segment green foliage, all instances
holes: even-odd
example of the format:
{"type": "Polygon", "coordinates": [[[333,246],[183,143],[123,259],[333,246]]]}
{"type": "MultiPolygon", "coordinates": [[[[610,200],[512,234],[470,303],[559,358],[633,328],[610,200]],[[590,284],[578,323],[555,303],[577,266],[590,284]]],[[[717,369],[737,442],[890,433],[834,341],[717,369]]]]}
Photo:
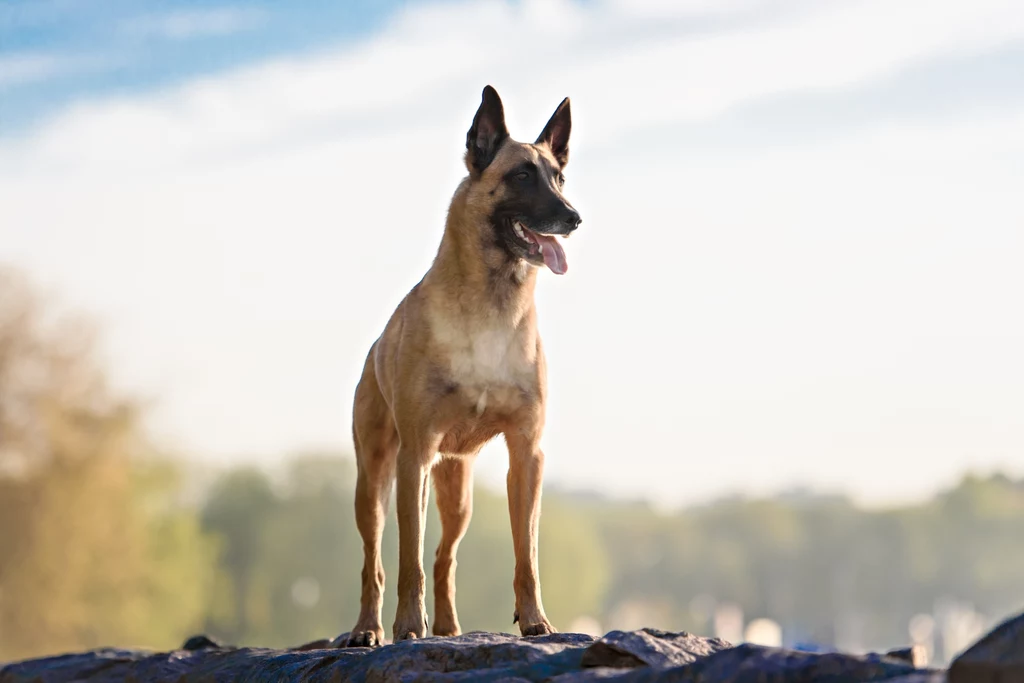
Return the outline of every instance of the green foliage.
{"type": "Polygon", "coordinates": [[[148,457],[135,406],[108,391],[94,363],[87,328],[53,317],[21,278],[0,269],[0,660],[111,644],[171,647],[184,631],[200,627],[209,592],[215,554],[201,532],[194,512],[173,504],[174,481],[166,466],[148,457]]]}
{"type": "Polygon", "coordinates": [[[610,578],[606,548],[598,529],[582,511],[578,511],[554,495],[543,506],[539,553],[539,561],[545,609],[551,621],[565,629],[578,616],[600,615],[610,578]]]}
{"type": "MultiPolygon", "coordinates": [[[[943,596],[972,600],[994,619],[1024,605],[1024,585],[1013,578],[1024,572],[1024,486],[998,476],[989,480],[966,479],[961,486],[922,506],[887,511],[862,511],[842,499],[724,501],[711,506],[661,516],[645,505],[586,500],[552,490],[545,495],[539,548],[544,601],[555,626],[566,629],[580,616],[596,618],[606,630],[627,625],[630,605],[645,625],[710,633],[707,615],[693,612],[693,598],[703,594],[738,603],[748,618],[769,616],[780,622],[792,638],[814,638],[829,642],[837,614],[851,612],[861,615],[870,626],[866,635],[878,648],[906,642],[909,617],[932,610],[934,601],[943,596]]],[[[249,589],[250,612],[258,607],[264,618],[238,632],[222,628],[217,634],[237,642],[280,646],[330,636],[349,628],[358,611],[362,547],[352,519],[353,464],[348,458],[296,458],[279,486],[268,475],[250,471],[227,472],[207,502],[207,530],[222,535],[231,548],[231,528],[208,526],[227,501],[247,501],[262,508],[234,516],[244,521],[237,532],[247,545],[253,537],[261,548],[247,556],[250,567],[225,559],[222,564],[231,582],[259,574],[259,590],[249,589]],[[254,534],[249,526],[260,520],[262,530],[254,534]],[[316,584],[316,598],[313,600],[305,589],[316,584]]],[[[479,488],[475,492],[473,521],[460,549],[457,573],[459,615],[464,629],[514,632],[512,574],[514,565],[507,506],[503,493],[479,488]]],[[[395,612],[394,581],[397,574],[397,535],[392,511],[385,530],[385,627],[395,612]]],[[[432,504],[427,526],[425,567],[428,587],[432,585],[432,549],[437,544],[439,522],[432,504]]]]}
{"type": "MultiPolygon", "coordinates": [[[[257,626],[260,622],[269,622],[269,615],[261,617],[260,598],[266,591],[261,583],[263,571],[264,531],[268,520],[273,517],[276,500],[269,483],[260,472],[250,469],[231,471],[216,483],[202,514],[203,527],[219,540],[221,569],[230,580],[230,607],[218,611],[210,620],[209,626],[228,640],[235,641],[246,633],[259,633],[257,626]],[[217,618],[229,615],[230,621],[221,621],[217,618]]],[[[222,589],[227,587],[222,577],[218,587],[222,589]]]]}

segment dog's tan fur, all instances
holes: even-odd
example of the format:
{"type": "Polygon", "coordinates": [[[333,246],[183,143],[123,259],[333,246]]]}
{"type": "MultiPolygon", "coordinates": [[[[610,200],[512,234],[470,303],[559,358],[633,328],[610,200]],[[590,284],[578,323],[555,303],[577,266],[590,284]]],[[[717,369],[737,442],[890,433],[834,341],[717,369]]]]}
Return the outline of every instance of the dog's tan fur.
{"type": "MultiPolygon", "coordinates": [[[[424,603],[423,538],[429,479],[433,477],[443,530],[434,565],[435,614],[434,635],[458,635],[461,631],[454,600],[456,551],[469,523],[472,509],[472,464],[483,444],[503,433],[510,453],[507,487],[515,557],[515,615],[524,636],[555,632],[544,612],[538,575],[537,542],[544,457],[539,445],[545,417],[546,371],[534,304],[537,265],[510,257],[496,238],[492,214],[509,190],[501,179],[518,164],[530,162],[559,174],[567,158],[568,98],[555,113],[565,120],[563,144],[556,155],[544,135],[533,145],[505,138],[483,170],[476,168],[472,141],[466,156],[470,174],[454,193],[440,247],[431,268],[399,305],[369,353],[354,398],[353,432],[358,466],[355,512],[364,547],[361,612],[347,644],[375,647],[384,641],[381,611],[385,578],[381,558],[381,539],[392,481],[397,481],[400,558],[397,613],[393,628],[394,640],[425,637],[428,628],[424,603]]],[[[555,181],[559,199],[562,180],[555,181]]],[[[476,121],[469,137],[478,133],[476,121]]]]}

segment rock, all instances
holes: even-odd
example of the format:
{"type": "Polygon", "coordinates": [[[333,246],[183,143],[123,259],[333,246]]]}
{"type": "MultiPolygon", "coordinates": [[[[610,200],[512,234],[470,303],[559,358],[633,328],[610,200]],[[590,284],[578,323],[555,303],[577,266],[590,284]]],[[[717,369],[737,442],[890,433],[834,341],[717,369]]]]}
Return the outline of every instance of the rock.
{"type": "Polygon", "coordinates": [[[914,673],[885,680],[885,683],[947,683],[947,675],[945,671],[933,670],[919,670],[914,673]]]}
{"type": "Polygon", "coordinates": [[[320,649],[331,649],[334,641],[329,639],[320,639],[318,640],[309,642],[291,649],[294,651],[306,651],[320,649]]]}
{"type": "Polygon", "coordinates": [[[548,681],[548,683],[601,683],[605,682],[618,683],[629,678],[631,674],[624,672],[623,668],[605,667],[597,667],[595,668],[588,668],[555,676],[548,681]]]}
{"type": "Polygon", "coordinates": [[[688,677],[668,680],[687,680],[716,681],[735,683],[761,683],[768,680],[780,683],[790,681],[864,681],[879,681],[915,674],[916,670],[909,664],[878,655],[860,656],[834,652],[818,654],[744,644],[699,660],[686,668],[688,677]]]}
{"type": "Polygon", "coordinates": [[[108,680],[116,680],[106,676],[109,671],[128,671],[131,665],[148,657],[151,653],[143,651],[133,651],[105,648],[79,654],[71,654],[26,661],[8,665],[0,669],[0,683],[57,683],[65,681],[108,680]]]}
{"type": "Polygon", "coordinates": [[[224,647],[204,634],[189,637],[180,648],[184,650],[191,651],[209,648],[220,649],[218,648],[224,647]]]}
{"type": "Polygon", "coordinates": [[[155,653],[100,650],[81,654],[32,660],[10,665],[0,671],[0,683],[60,683],[86,680],[98,683],[129,680],[160,682],[218,681],[338,681],[364,682],[413,680],[420,681],[489,681],[510,680],[537,681],[579,669],[583,653],[594,637],[578,634],[558,634],[526,639],[504,634],[471,633],[462,636],[405,641],[376,649],[362,648],[290,650],[285,651],[253,648],[179,650],[168,653],[155,653]]]}
{"type": "Polygon", "coordinates": [[[726,681],[736,683],[785,683],[791,681],[885,681],[889,683],[941,683],[945,672],[914,669],[911,665],[880,654],[860,657],[836,653],[819,654],[745,645],[731,647],[721,640],[647,629],[631,632],[611,632],[599,641],[588,635],[563,633],[525,639],[506,634],[472,633],[456,637],[405,641],[377,648],[327,648],[332,642],[324,639],[289,650],[224,647],[210,640],[189,639],[197,647],[160,653],[106,649],[15,663],[0,669],[0,683],[48,683],[145,681],[155,683],[218,683],[241,680],[251,683],[279,681],[375,683],[384,681],[512,683],[548,681],[555,683],[649,683],[726,681]]]}
{"type": "Polygon", "coordinates": [[[685,632],[674,633],[648,628],[635,631],[612,631],[588,647],[583,655],[582,667],[633,668],[643,666],[662,668],[689,664],[701,658],[732,646],[718,638],[710,639],[692,635],[685,632]]]}
{"type": "Polygon", "coordinates": [[[426,683],[432,681],[497,681],[514,680],[541,681],[560,674],[580,669],[583,652],[594,641],[593,637],[580,634],[556,634],[527,638],[504,634],[472,633],[450,638],[433,638],[405,641],[371,651],[367,658],[367,682],[378,681],[417,680],[426,683]]]}
{"type": "Polygon", "coordinates": [[[922,645],[916,645],[906,648],[901,648],[888,651],[885,656],[894,659],[907,662],[916,668],[923,668],[927,666],[928,662],[927,651],[922,645]]]}
{"type": "MultiPolygon", "coordinates": [[[[344,632],[332,639],[330,641],[329,647],[334,648],[342,648],[346,647],[350,634],[350,632],[344,632]]],[[[386,644],[390,644],[390,641],[386,641],[386,644]]]]}
{"type": "Polygon", "coordinates": [[[943,683],[945,672],[916,670],[908,664],[878,655],[858,656],[839,653],[812,653],[744,644],[699,659],[685,666],[662,669],[647,667],[615,675],[592,679],[567,675],[554,679],[553,683],[585,683],[592,680],[613,683],[799,683],[811,681],[818,683],[835,683],[883,681],[887,683],[943,683]]]}
{"type": "Polygon", "coordinates": [[[949,683],[1017,683],[1024,682],[1024,613],[1002,623],[955,659],[949,669],[949,683]]]}

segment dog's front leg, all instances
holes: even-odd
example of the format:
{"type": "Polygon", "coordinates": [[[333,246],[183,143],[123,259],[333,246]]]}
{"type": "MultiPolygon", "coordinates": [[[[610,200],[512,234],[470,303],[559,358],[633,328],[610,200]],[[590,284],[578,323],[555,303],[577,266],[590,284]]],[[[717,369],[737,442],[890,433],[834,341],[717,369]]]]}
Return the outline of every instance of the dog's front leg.
{"type": "Polygon", "coordinates": [[[426,446],[407,446],[403,443],[398,450],[396,484],[399,544],[398,608],[393,628],[393,641],[425,637],[427,630],[427,618],[424,601],[425,581],[423,566],[423,541],[428,495],[428,484],[430,467],[436,455],[436,442],[426,446]]]}
{"type": "Polygon", "coordinates": [[[443,458],[434,467],[432,473],[442,530],[441,538],[436,552],[433,576],[435,590],[433,633],[439,636],[455,636],[461,633],[455,602],[456,583],[455,579],[456,555],[459,544],[467,530],[472,513],[473,478],[472,474],[473,456],[443,458]]]}
{"type": "Polygon", "coordinates": [[[514,587],[516,611],[513,619],[518,622],[522,636],[544,635],[557,632],[546,617],[542,604],[538,565],[538,536],[544,456],[535,438],[521,435],[506,434],[509,451],[510,463],[507,480],[508,499],[515,555],[514,587]]]}

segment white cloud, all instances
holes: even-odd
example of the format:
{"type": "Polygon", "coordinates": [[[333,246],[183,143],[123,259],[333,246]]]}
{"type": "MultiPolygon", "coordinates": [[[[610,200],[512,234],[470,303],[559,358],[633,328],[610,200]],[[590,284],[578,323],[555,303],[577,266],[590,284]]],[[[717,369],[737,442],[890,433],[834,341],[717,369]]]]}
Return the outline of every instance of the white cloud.
{"type": "Polygon", "coordinates": [[[59,55],[47,53],[33,52],[17,53],[0,54],[0,91],[13,87],[46,80],[65,73],[73,67],[73,61],[59,55]]]}
{"type": "MultiPolygon", "coordinates": [[[[119,377],[162,396],[159,424],[189,448],[218,455],[270,454],[304,442],[347,442],[349,400],[367,349],[395,304],[430,264],[449,197],[461,173],[460,146],[485,81],[499,87],[514,136],[530,138],[565,94],[574,102],[574,154],[568,189],[586,222],[568,247],[571,270],[567,278],[542,277],[540,302],[552,387],[547,447],[552,478],[670,500],[698,499],[732,488],[767,490],[798,480],[840,485],[874,499],[924,493],[967,465],[1009,461],[1024,445],[1023,321],[1007,314],[1023,289],[1020,189],[1024,105],[962,110],[954,120],[892,120],[781,146],[681,148],[672,130],[698,134],[724,111],[768,96],[867,84],[929,59],[985,50],[1024,37],[1024,10],[1011,1],[823,3],[755,26],[743,22],[700,34],[672,34],[673,20],[723,12],[717,5],[611,2],[588,9],[565,2],[441,4],[408,10],[378,37],[354,47],[266,63],[151,94],[80,104],[19,139],[0,139],[0,258],[22,263],[106,318],[119,377]],[[624,453],[637,467],[622,472],[624,453]]],[[[501,468],[500,455],[480,462],[492,475],[501,468]]],[[[746,12],[759,3],[735,2],[734,12],[746,12]]]]}
{"type": "Polygon", "coordinates": [[[126,33],[138,38],[156,37],[173,40],[184,40],[202,37],[224,36],[251,30],[260,27],[266,20],[266,13],[255,8],[233,7],[221,7],[198,10],[182,10],[127,19],[121,23],[121,29],[126,33]]]}
{"type": "MultiPolygon", "coordinates": [[[[93,54],[85,55],[38,51],[25,51],[27,52],[0,53],[0,91],[6,97],[14,97],[17,88],[115,67],[119,63],[116,59],[104,54],[93,54]]],[[[0,136],[0,147],[5,140],[0,136]]]]}
{"type": "MultiPolygon", "coordinates": [[[[580,123],[587,133],[604,139],[647,125],[701,120],[760,97],[803,90],[846,87],[890,74],[929,57],[987,49],[1024,35],[1024,12],[1013,0],[946,1],[930,3],[925,13],[917,3],[886,0],[821,4],[820,9],[760,28],[741,27],[700,36],[665,36],[652,43],[639,34],[634,41],[610,41],[609,31],[623,22],[643,20],[647,26],[659,24],[655,3],[633,10],[629,4],[613,4],[590,14],[567,0],[517,5],[494,1],[416,7],[399,16],[389,31],[369,42],[348,49],[277,61],[201,80],[149,97],[92,103],[69,111],[27,143],[31,158],[16,163],[46,162],[122,168],[133,160],[153,166],[193,159],[206,164],[211,154],[261,146],[344,118],[402,116],[401,111],[416,112],[415,121],[449,120],[452,109],[437,93],[456,93],[467,106],[476,99],[481,83],[492,81],[524,111],[542,109],[569,92],[588,112],[580,123]],[[549,14],[576,28],[554,40],[545,30],[558,25],[549,14]],[[123,143],[112,149],[103,132],[116,128],[123,143]]],[[[5,157],[15,151],[4,145],[5,157]]]]}

